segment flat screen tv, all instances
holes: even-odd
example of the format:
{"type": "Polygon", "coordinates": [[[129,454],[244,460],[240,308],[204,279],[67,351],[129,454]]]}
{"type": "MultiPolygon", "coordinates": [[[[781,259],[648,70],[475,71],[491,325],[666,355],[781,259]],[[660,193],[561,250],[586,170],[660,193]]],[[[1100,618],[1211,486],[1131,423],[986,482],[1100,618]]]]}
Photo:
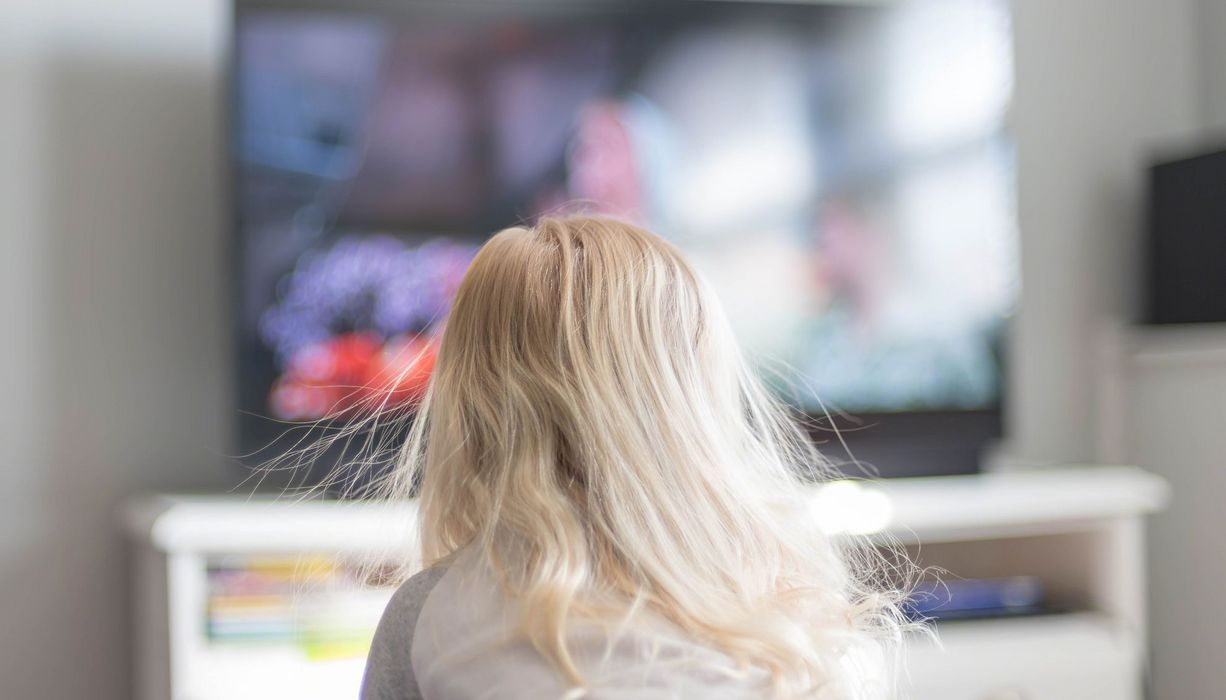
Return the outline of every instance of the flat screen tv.
{"type": "Polygon", "coordinates": [[[637,221],[679,245],[713,284],[751,360],[801,408],[843,432],[815,431],[835,460],[847,459],[843,446],[887,476],[975,471],[981,450],[1002,431],[1002,339],[1018,287],[1012,146],[1006,120],[1012,93],[1011,29],[1005,0],[942,0],[901,2],[525,1],[473,2],[240,0],[235,9],[231,118],[240,451],[259,462],[303,437],[286,428],[351,408],[386,376],[402,377],[389,394],[393,403],[411,404],[425,386],[450,300],[474,252],[493,231],[552,212],[602,212],[637,221]]]}

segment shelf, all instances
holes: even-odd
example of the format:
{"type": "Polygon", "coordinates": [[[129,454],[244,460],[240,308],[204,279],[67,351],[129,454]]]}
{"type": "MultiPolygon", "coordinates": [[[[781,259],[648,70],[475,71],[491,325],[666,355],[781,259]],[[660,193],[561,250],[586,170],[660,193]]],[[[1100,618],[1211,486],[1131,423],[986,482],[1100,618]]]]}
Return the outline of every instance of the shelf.
{"type": "Polygon", "coordinates": [[[322,662],[310,662],[290,645],[261,646],[255,645],[227,647],[207,647],[194,657],[192,680],[186,684],[181,697],[197,700],[261,700],[267,698],[294,698],[298,700],[345,698],[357,698],[365,662],[364,657],[322,662]]]}
{"type": "Polygon", "coordinates": [[[1226,323],[1203,323],[1195,324],[1133,325],[1124,327],[1117,333],[1116,340],[1121,343],[1130,362],[1140,366],[1226,366],[1226,323]]]}
{"type": "Polygon", "coordinates": [[[891,523],[885,532],[905,542],[934,542],[1036,535],[1065,531],[1072,525],[1147,514],[1161,510],[1169,499],[1169,487],[1161,478],[1132,467],[1062,467],[1042,470],[914,479],[889,480],[875,483],[872,487],[884,493],[893,505],[891,523]]]}
{"type": "MultiPolygon", "coordinates": [[[[852,485],[844,483],[815,489],[815,508],[819,517],[834,515],[830,529],[884,534],[906,542],[932,542],[1039,534],[1074,523],[1089,523],[1161,510],[1168,498],[1168,488],[1162,479],[1132,467],[1067,467],[1036,471],[890,480],[852,485]]],[[[355,552],[378,553],[408,546],[412,539],[416,509],[414,502],[397,505],[338,501],[168,495],[136,500],[124,515],[130,534],[164,552],[355,552]]]]}

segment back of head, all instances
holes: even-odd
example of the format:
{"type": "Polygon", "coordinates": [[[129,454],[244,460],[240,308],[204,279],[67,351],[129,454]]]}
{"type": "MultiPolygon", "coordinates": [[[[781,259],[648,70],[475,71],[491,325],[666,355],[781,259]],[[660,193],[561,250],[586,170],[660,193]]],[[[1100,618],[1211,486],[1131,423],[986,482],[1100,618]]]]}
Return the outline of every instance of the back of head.
{"type": "Polygon", "coordinates": [[[565,675],[578,685],[584,681],[565,647],[564,627],[576,618],[617,619],[633,609],[648,609],[746,664],[767,668],[780,691],[801,696],[834,687],[849,648],[898,633],[894,600],[872,589],[854,548],[826,537],[815,524],[803,484],[819,476],[819,460],[804,433],[746,367],[716,299],[675,247],[645,230],[613,219],[545,218],[532,227],[505,229],[483,246],[464,279],[447,322],[434,377],[400,461],[397,484],[420,484],[423,542],[426,560],[443,558],[467,546],[480,547],[524,612],[520,631],[565,675]]]}

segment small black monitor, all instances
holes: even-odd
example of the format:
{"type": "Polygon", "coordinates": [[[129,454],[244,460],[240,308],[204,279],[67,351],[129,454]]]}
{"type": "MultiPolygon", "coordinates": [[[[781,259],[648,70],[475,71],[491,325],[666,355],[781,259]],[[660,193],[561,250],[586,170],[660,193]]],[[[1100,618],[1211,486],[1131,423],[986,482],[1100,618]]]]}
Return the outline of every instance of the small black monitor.
{"type": "Polygon", "coordinates": [[[1145,265],[1147,272],[1147,307],[1144,321],[1155,324],[1173,324],[1226,322],[1226,149],[1154,165],[1149,172],[1149,216],[1148,247],[1145,265]]]}

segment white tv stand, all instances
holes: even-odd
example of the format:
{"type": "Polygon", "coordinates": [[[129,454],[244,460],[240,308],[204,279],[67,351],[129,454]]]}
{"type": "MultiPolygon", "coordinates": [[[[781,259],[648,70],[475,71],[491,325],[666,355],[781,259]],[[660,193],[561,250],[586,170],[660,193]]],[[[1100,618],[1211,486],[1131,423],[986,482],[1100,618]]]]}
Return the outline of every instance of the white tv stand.
{"type": "MultiPolygon", "coordinates": [[[[834,492],[846,522],[832,521],[831,529],[881,529],[879,535],[903,542],[922,565],[942,567],[956,577],[1039,576],[1055,604],[1072,612],[1035,617],[943,623],[938,629],[943,647],[919,638],[909,646],[906,696],[924,700],[987,700],[1060,699],[1137,700],[1142,697],[1146,643],[1143,516],[1164,507],[1169,492],[1160,478],[1129,467],[1070,467],[1032,472],[895,480],[834,492]]],[[[363,664],[360,658],[310,664],[287,648],[220,648],[210,643],[205,630],[206,568],[208,561],[227,555],[391,555],[409,538],[413,507],[318,501],[299,503],[231,497],[158,495],[135,500],[124,515],[136,548],[137,691],[142,700],[211,700],[265,697],[325,698],[354,697],[363,664]]]]}

